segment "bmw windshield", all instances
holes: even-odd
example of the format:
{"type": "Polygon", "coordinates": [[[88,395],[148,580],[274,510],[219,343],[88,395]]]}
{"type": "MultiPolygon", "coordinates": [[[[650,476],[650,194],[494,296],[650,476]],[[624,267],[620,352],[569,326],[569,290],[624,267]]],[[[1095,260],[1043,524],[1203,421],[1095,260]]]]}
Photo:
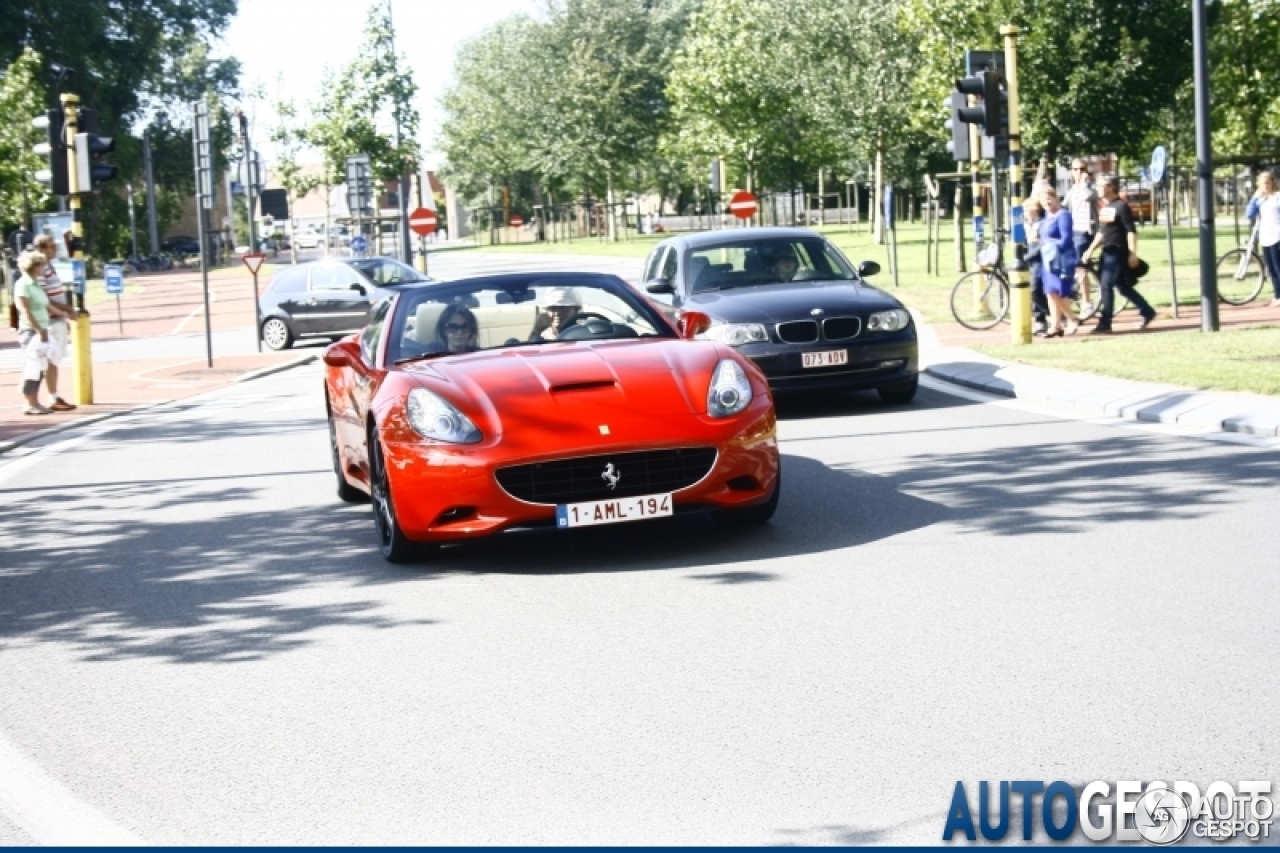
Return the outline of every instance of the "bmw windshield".
{"type": "Polygon", "coordinates": [[[857,280],[858,276],[846,259],[826,240],[812,237],[734,240],[713,246],[699,246],[689,251],[686,281],[692,293],[740,287],[806,281],[857,280]]]}

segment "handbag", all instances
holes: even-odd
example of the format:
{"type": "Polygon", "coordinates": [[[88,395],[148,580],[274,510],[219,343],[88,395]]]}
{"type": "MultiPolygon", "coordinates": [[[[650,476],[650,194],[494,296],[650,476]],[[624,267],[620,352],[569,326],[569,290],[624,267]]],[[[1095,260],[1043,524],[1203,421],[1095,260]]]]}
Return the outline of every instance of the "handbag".
{"type": "Polygon", "coordinates": [[[20,323],[19,313],[16,304],[12,303],[8,306],[9,324],[10,329],[18,330],[20,323]]]}

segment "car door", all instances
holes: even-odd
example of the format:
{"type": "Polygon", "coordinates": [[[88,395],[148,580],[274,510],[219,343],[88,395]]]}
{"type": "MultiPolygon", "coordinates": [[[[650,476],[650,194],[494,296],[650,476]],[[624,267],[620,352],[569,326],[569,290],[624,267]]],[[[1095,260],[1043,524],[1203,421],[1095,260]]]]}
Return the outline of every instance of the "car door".
{"type": "Polygon", "coordinates": [[[317,264],[311,269],[305,326],[302,333],[316,335],[341,335],[356,331],[364,326],[371,306],[368,284],[356,271],[344,264],[317,264]]]}
{"type": "Polygon", "coordinates": [[[367,481],[368,466],[367,438],[365,431],[369,409],[385,371],[378,363],[387,319],[394,299],[384,299],[375,306],[369,321],[361,333],[358,341],[359,359],[353,359],[350,369],[350,383],[347,389],[348,398],[345,402],[346,415],[343,426],[344,434],[339,437],[350,450],[349,461],[355,464],[367,481]]]}
{"type": "Polygon", "coordinates": [[[281,313],[285,314],[295,335],[300,334],[299,313],[306,310],[304,303],[308,302],[307,283],[307,269],[303,267],[285,268],[273,276],[269,287],[259,300],[263,318],[281,313]]]}

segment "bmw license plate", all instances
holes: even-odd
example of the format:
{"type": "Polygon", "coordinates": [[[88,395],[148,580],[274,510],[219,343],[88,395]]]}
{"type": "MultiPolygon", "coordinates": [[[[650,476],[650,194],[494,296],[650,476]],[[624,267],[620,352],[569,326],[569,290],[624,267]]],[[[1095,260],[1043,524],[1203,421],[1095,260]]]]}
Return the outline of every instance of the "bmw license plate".
{"type": "Polygon", "coordinates": [[[673,515],[672,498],[670,493],[561,505],[556,506],[557,528],[570,528],[631,521],[673,515]]]}
{"type": "Polygon", "coordinates": [[[802,353],[802,367],[807,368],[843,365],[848,363],[848,350],[834,350],[830,351],[806,352],[802,353]]]}

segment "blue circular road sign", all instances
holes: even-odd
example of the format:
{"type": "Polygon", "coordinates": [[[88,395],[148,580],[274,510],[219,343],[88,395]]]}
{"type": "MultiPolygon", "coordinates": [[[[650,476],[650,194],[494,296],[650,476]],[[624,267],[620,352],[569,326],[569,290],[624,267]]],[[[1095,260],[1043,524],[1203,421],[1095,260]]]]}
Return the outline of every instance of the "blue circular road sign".
{"type": "Polygon", "coordinates": [[[350,246],[353,251],[359,253],[365,252],[367,245],[367,239],[362,235],[356,234],[351,240],[350,246]]]}
{"type": "Polygon", "coordinates": [[[1154,183],[1158,183],[1162,182],[1166,170],[1167,160],[1167,152],[1164,146],[1157,146],[1153,152],[1150,168],[1150,175],[1151,179],[1154,183]]]}

